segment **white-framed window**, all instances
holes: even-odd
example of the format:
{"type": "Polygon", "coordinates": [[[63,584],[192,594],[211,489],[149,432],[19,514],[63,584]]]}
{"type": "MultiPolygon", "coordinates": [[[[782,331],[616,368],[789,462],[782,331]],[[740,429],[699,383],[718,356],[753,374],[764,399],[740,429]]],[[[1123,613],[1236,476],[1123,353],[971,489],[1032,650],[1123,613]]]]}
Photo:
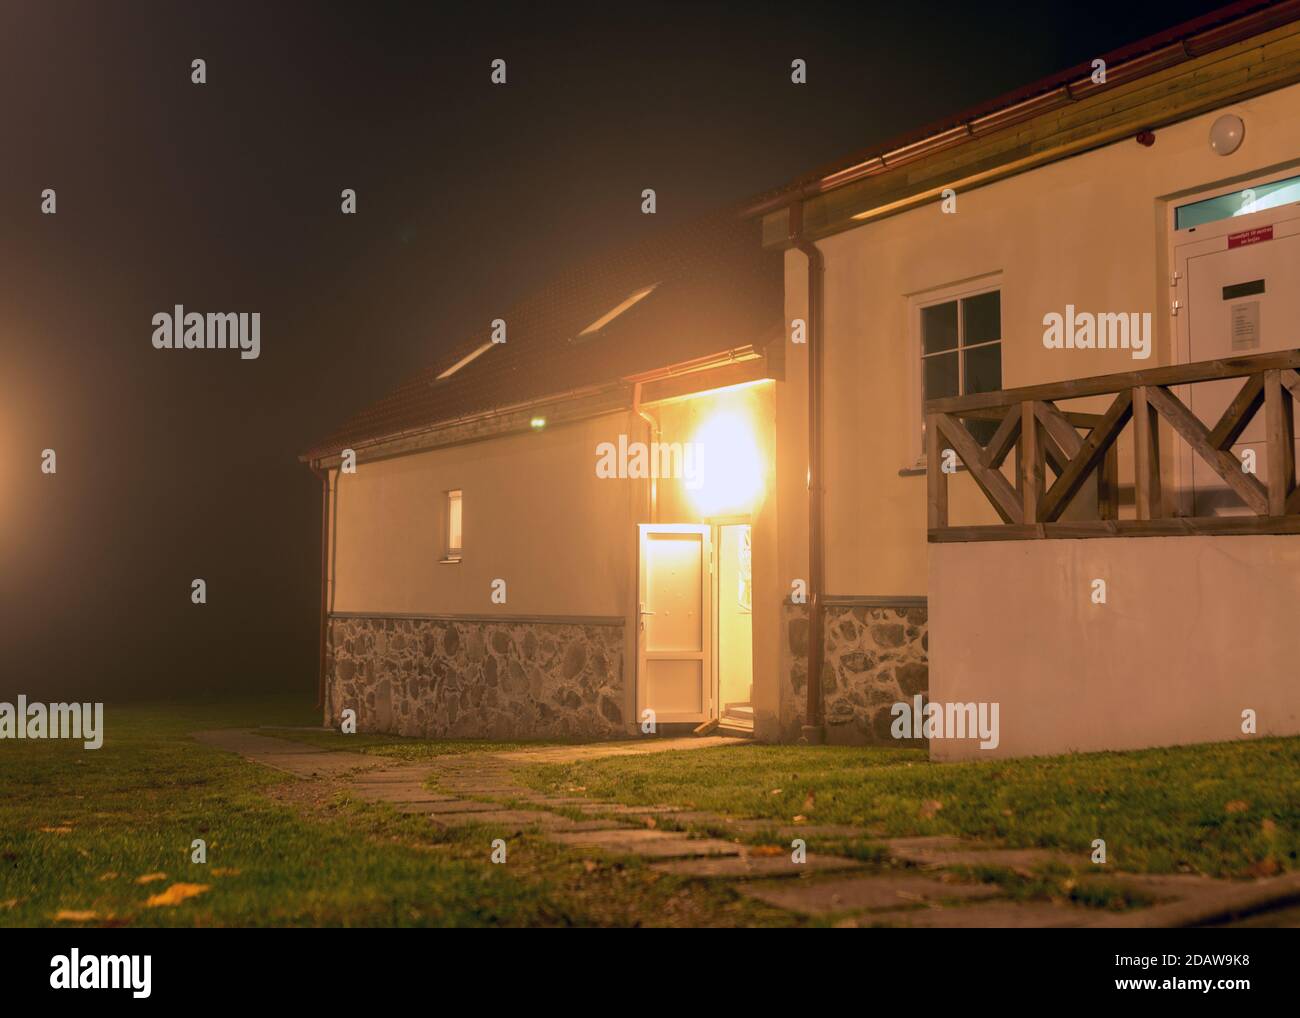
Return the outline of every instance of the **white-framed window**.
{"type": "MultiPolygon", "coordinates": [[[[910,346],[913,383],[911,445],[912,464],[921,465],[925,459],[925,431],[924,406],[926,400],[1002,389],[1002,324],[1001,305],[1002,281],[999,274],[913,295],[910,300],[911,341],[910,346]]],[[[998,426],[996,422],[968,421],[966,425],[978,442],[986,444],[998,426]]]]}
{"type": "Polygon", "coordinates": [[[460,488],[445,491],[444,526],[444,562],[460,562],[462,555],[463,501],[463,492],[460,488]]]}

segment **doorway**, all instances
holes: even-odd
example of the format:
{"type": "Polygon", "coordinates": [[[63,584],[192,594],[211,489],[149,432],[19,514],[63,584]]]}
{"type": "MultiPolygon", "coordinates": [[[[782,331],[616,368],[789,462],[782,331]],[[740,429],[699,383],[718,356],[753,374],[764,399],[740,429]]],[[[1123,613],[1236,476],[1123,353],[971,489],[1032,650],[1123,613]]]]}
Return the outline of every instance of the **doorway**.
{"type": "Polygon", "coordinates": [[[715,605],[719,720],[724,725],[752,730],[753,644],[752,615],[753,589],[751,530],[749,523],[721,524],[717,528],[717,563],[714,601],[715,605]]]}
{"type": "MultiPolygon", "coordinates": [[[[1252,183],[1226,192],[1197,197],[1172,209],[1176,361],[1186,363],[1280,351],[1300,346],[1294,323],[1300,318],[1300,200],[1300,176],[1252,183]]],[[[1193,516],[1230,516],[1251,513],[1235,494],[1185,443],[1180,443],[1177,465],[1178,513],[1193,516]]],[[[1211,429],[1242,387],[1240,378],[1179,387],[1176,394],[1211,429]]],[[[1259,412],[1229,450],[1240,462],[1253,452],[1256,476],[1267,477],[1267,448],[1264,415],[1259,412]]]]}
{"type": "Polygon", "coordinates": [[[638,721],[645,720],[645,710],[652,710],[657,724],[690,723],[696,725],[713,722],[731,730],[752,731],[753,647],[753,584],[751,526],[747,521],[706,524],[642,524],[638,526],[638,591],[636,700],[638,721]]]}

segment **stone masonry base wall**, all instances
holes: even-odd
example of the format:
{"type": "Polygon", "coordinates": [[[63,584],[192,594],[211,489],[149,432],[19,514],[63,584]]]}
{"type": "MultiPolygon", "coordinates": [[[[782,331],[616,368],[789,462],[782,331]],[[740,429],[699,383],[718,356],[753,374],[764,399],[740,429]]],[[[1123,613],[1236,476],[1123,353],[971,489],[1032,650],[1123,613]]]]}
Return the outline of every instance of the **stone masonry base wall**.
{"type": "MultiPolygon", "coordinates": [[[[884,606],[834,603],[825,605],[825,657],[822,678],[822,702],[828,742],[901,746],[924,745],[916,740],[897,740],[891,737],[892,705],[903,700],[910,704],[916,693],[925,697],[928,687],[928,620],[925,606],[884,606]]],[[[808,642],[808,607],[786,603],[784,607],[780,703],[781,740],[797,741],[806,713],[808,642]]]]}
{"type": "Polygon", "coordinates": [[[357,711],[357,732],[380,732],[407,736],[510,739],[568,738],[603,739],[625,735],[624,625],[539,621],[501,621],[371,616],[330,618],[327,654],[326,724],[337,728],[346,707],[357,711]]]}

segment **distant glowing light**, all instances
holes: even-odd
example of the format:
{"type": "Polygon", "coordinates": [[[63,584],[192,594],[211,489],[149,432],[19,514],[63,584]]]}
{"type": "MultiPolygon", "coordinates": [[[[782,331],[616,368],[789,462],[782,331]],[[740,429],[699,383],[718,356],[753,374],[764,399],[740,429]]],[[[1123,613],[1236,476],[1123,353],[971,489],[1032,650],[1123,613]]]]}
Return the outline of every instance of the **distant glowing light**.
{"type": "Polygon", "coordinates": [[[701,425],[694,438],[699,457],[702,482],[689,494],[698,509],[706,515],[716,515],[726,511],[740,512],[750,508],[764,488],[765,464],[751,425],[743,414],[724,409],[713,414],[701,425]]]}
{"type": "Polygon", "coordinates": [[[545,417],[535,416],[530,421],[530,427],[534,430],[540,430],[546,427],[547,421],[545,417]]]}

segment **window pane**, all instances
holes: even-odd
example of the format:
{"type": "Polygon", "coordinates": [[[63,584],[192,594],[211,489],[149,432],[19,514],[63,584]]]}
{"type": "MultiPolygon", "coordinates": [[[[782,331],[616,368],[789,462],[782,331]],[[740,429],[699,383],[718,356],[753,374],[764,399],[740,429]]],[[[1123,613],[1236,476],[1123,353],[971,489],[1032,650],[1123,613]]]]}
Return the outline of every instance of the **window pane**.
{"type": "Polygon", "coordinates": [[[962,299],[962,345],[972,345],[1001,339],[1000,316],[1000,290],[962,299]]]}
{"type": "Polygon", "coordinates": [[[462,546],[462,491],[456,490],[447,492],[447,520],[448,524],[447,539],[447,554],[459,554],[462,546]]]}
{"type": "Polygon", "coordinates": [[[1300,176],[1257,185],[1251,188],[1177,207],[1175,213],[1175,229],[1181,230],[1232,217],[1246,215],[1300,201],[1300,176]]]}
{"type": "Polygon", "coordinates": [[[929,357],[923,360],[924,372],[924,399],[928,400],[958,395],[958,360],[955,352],[929,357]]]}
{"type": "Polygon", "coordinates": [[[957,302],[953,301],[943,304],[935,305],[921,309],[923,352],[927,354],[954,349],[957,345],[957,302]]]}
{"type": "Polygon", "coordinates": [[[993,391],[1001,388],[1001,343],[995,343],[991,345],[964,350],[964,377],[963,394],[968,394],[993,391]]]}

